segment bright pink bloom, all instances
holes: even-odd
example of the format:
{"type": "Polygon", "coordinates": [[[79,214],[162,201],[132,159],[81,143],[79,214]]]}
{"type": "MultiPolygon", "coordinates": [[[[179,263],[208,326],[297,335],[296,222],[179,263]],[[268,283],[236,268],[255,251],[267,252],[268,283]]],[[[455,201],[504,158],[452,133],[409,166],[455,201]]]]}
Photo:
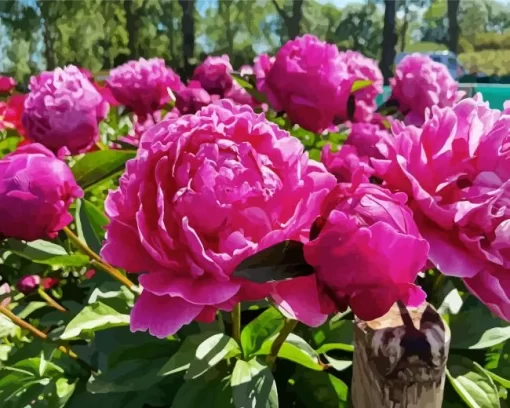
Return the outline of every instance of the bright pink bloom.
{"type": "Polygon", "coordinates": [[[345,112],[352,85],[357,78],[347,72],[347,67],[341,58],[336,45],[328,44],[311,35],[305,35],[287,42],[277,53],[274,64],[266,75],[262,90],[267,95],[269,102],[276,111],[285,111],[291,121],[310,131],[320,132],[329,127],[337,116],[345,112]]]}
{"type": "Polygon", "coordinates": [[[0,75],[0,94],[3,93],[9,93],[13,91],[16,85],[16,81],[14,78],[0,75]]]}
{"type": "Polygon", "coordinates": [[[55,238],[60,230],[71,222],[73,218],[68,210],[74,199],[82,197],[83,193],[77,184],[69,167],[62,161],[56,158],[53,153],[41,145],[33,143],[20,148],[0,160],[0,236],[12,237],[29,241],[47,238],[55,238]]]}
{"type": "Polygon", "coordinates": [[[345,182],[349,183],[354,182],[363,182],[368,183],[370,178],[374,172],[373,168],[370,166],[368,158],[360,156],[356,147],[351,145],[344,145],[339,147],[338,151],[333,152],[330,144],[328,144],[321,150],[321,160],[327,170],[335,176],[338,182],[345,182]]]}
{"type": "Polygon", "coordinates": [[[110,193],[106,201],[106,212],[111,221],[107,229],[107,238],[101,254],[109,262],[130,272],[147,272],[139,278],[144,290],[134,307],[131,320],[132,331],[147,330],[155,336],[166,337],[193,320],[211,321],[216,309],[230,310],[240,299],[261,299],[269,294],[271,285],[257,285],[231,278],[233,271],[242,260],[260,250],[287,239],[304,239],[323,198],[336,182],[320,163],[308,159],[300,141],[245,106],[240,106],[227,99],[212,104],[193,115],[186,115],[174,120],[160,122],[143,135],[136,158],[128,162],[118,189],[110,193]]]}
{"type": "Polygon", "coordinates": [[[433,107],[421,129],[396,123],[393,127],[395,142],[389,153],[387,160],[373,160],[374,167],[390,188],[407,193],[421,232],[430,244],[430,259],[442,273],[463,278],[470,290],[498,316],[510,320],[510,133],[510,115],[489,109],[479,95],[473,99],[463,100],[452,108],[433,107]]]}
{"type": "Polygon", "coordinates": [[[10,96],[5,105],[4,111],[0,113],[1,117],[3,114],[3,119],[5,127],[10,128],[16,129],[20,135],[25,135],[25,131],[22,122],[22,118],[24,110],[24,105],[27,95],[25,94],[17,94],[10,96]]]}
{"type": "Polygon", "coordinates": [[[228,55],[221,56],[208,56],[200,65],[195,68],[192,78],[192,80],[198,81],[207,92],[212,95],[217,95],[220,97],[224,97],[231,88],[233,83],[233,79],[231,75],[233,71],[228,55]]]}
{"type": "Polygon", "coordinates": [[[259,54],[254,60],[254,64],[253,69],[256,79],[256,86],[259,91],[263,90],[267,74],[269,73],[275,61],[275,57],[271,57],[266,54],[259,54]]]}
{"type": "Polygon", "coordinates": [[[188,85],[188,86],[176,94],[176,109],[183,114],[191,114],[195,113],[204,107],[212,103],[218,97],[216,96],[212,97],[206,90],[202,88],[200,82],[191,80],[188,85]]]}
{"type": "Polygon", "coordinates": [[[110,75],[106,82],[116,100],[123,105],[127,106],[140,116],[144,116],[160,109],[172,99],[170,92],[179,92],[184,86],[179,76],[171,69],[166,66],[164,60],[159,58],[147,59],[141,58],[136,61],[130,61],[110,71],[110,75]]]}
{"type": "Polygon", "coordinates": [[[10,303],[11,299],[11,298],[7,296],[11,291],[10,287],[8,283],[2,283],[4,284],[0,284],[0,306],[6,306],[10,303]]]}
{"type": "Polygon", "coordinates": [[[45,72],[31,78],[29,87],[31,91],[25,101],[25,108],[22,121],[28,137],[33,141],[40,143],[55,152],[65,147],[73,154],[85,152],[99,140],[98,122],[106,116],[108,107],[90,81],[75,66],[68,66],[63,69],[58,68],[51,72],[45,72]]]}
{"type": "Polygon", "coordinates": [[[420,235],[412,217],[412,212],[405,205],[407,198],[403,193],[392,194],[387,190],[372,184],[348,184],[340,183],[328,196],[324,202],[321,210],[323,225],[317,238],[305,244],[305,257],[308,263],[315,268],[324,312],[331,312],[332,308],[345,309],[348,305],[358,317],[364,320],[372,320],[385,314],[396,301],[400,300],[410,305],[418,305],[424,301],[425,293],[413,283],[427,261],[428,244],[420,235]]]}
{"type": "Polygon", "coordinates": [[[41,280],[40,276],[36,275],[26,275],[19,279],[19,280],[16,285],[17,289],[22,293],[26,295],[30,294],[38,289],[40,284],[41,284],[41,280]]]}
{"type": "Polygon", "coordinates": [[[446,66],[440,63],[433,61],[429,56],[415,53],[404,57],[400,63],[396,67],[395,77],[390,80],[392,90],[392,94],[390,98],[396,100],[399,104],[399,108],[402,113],[407,116],[407,123],[419,126],[423,121],[426,109],[433,106],[444,107],[451,107],[464,96],[464,92],[458,91],[458,84],[451,76],[446,66]]]}
{"type": "MultiPolygon", "coordinates": [[[[370,85],[359,90],[353,93],[356,102],[356,106],[353,120],[360,122],[367,122],[371,120],[377,107],[376,102],[376,97],[383,92],[383,76],[375,60],[367,57],[356,51],[347,51],[339,54],[341,59],[347,67],[348,74],[356,78],[356,81],[371,81],[370,85]]],[[[344,119],[347,119],[346,111],[344,119]]]]}

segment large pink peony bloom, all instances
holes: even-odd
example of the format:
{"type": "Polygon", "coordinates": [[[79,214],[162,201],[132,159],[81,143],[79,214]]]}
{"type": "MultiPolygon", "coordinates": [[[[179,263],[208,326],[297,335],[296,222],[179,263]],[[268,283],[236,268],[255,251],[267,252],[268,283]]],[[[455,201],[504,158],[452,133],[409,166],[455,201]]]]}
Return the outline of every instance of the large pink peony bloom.
{"type": "Polygon", "coordinates": [[[429,246],[419,233],[410,210],[405,205],[407,198],[403,193],[392,194],[387,190],[372,184],[352,184],[340,183],[328,196],[324,202],[321,211],[323,223],[317,238],[305,244],[305,257],[308,263],[315,268],[324,312],[335,308],[344,309],[349,306],[358,317],[365,320],[372,320],[385,314],[396,301],[400,300],[410,305],[418,305],[424,301],[425,293],[413,283],[420,271],[426,263],[429,246]]]}
{"type": "Polygon", "coordinates": [[[309,160],[300,141],[245,106],[239,106],[228,100],[221,100],[192,115],[186,115],[172,121],[163,121],[151,128],[143,135],[136,158],[128,162],[126,171],[120,180],[120,187],[109,195],[106,201],[106,212],[110,219],[102,255],[107,261],[130,272],[147,272],[139,278],[144,290],[133,310],[131,321],[132,330],[148,330],[155,336],[163,337],[176,332],[179,328],[195,319],[211,321],[217,308],[229,311],[239,299],[259,299],[269,295],[269,288],[231,278],[234,269],[242,260],[260,250],[287,239],[304,239],[324,197],[335,184],[334,178],[317,162],[309,160]]]}
{"type": "Polygon", "coordinates": [[[394,148],[389,148],[388,160],[373,160],[374,167],[390,188],[406,192],[410,198],[420,230],[430,244],[430,259],[442,273],[463,278],[469,289],[487,305],[498,316],[510,320],[510,152],[510,114],[491,109],[479,97],[463,100],[452,108],[433,107],[422,128],[395,123],[393,130],[395,137],[394,148]]]}
{"type": "Polygon", "coordinates": [[[25,101],[22,121],[28,138],[45,146],[55,152],[65,147],[73,154],[84,152],[90,148],[99,139],[98,122],[106,117],[108,106],[89,80],[74,66],[68,66],[62,69],[58,68],[50,72],[45,72],[31,78],[29,87],[31,91],[25,101]]]}
{"type": "MultiPolygon", "coordinates": [[[[383,92],[383,85],[384,81],[382,73],[379,68],[376,61],[363,55],[356,51],[347,51],[340,53],[340,58],[346,66],[348,74],[356,78],[357,81],[371,81],[370,85],[359,90],[353,93],[356,103],[356,107],[353,119],[359,122],[367,122],[371,120],[377,107],[376,102],[376,97],[383,92]]],[[[343,119],[348,120],[347,115],[343,119]]]]}
{"type": "Polygon", "coordinates": [[[217,95],[220,97],[224,97],[231,88],[233,83],[233,79],[231,75],[233,71],[228,55],[221,56],[209,56],[199,65],[195,69],[192,78],[192,80],[198,81],[207,92],[212,95],[217,95]]]}
{"type": "Polygon", "coordinates": [[[14,78],[0,75],[0,94],[3,93],[9,93],[13,91],[16,85],[16,81],[14,78]]]}
{"type": "Polygon", "coordinates": [[[423,122],[426,109],[433,106],[446,107],[451,107],[464,96],[464,92],[458,90],[458,84],[451,76],[446,66],[440,63],[434,61],[428,56],[415,53],[407,56],[403,58],[396,68],[395,77],[390,80],[392,91],[390,99],[396,100],[399,104],[400,111],[406,116],[406,122],[410,124],[414,124],[418,126],[423,122]]]}
{"type": "Polygon", "coordinates": [[[170,92],[179,92],[184,86],[179,76],[171,69],[166,66],[164,60],[159,58],[146,59],[142,58],[136,61],[130,61],[111,70],[109,77],[106,82],[116,100],[123,105],[127,106],[140,116],[144,116],[160,109],[171,100],[171,96],[170,92]]]}
{"type": "Polygon", "coordinates": [[[33,143],[20,148],[0,160],[0,236],[12,237],[29,241],[47,238],[55,238],[59,230],[68,225],[73,219],[69,211],[69,207],[74,199],[82,197],[83,193],[76,183],[71,171],[64,162],[56,158],[53,153],[41,145],[33,143]]]}
{"type": "Polygon", "coordinates": [[[336,46],[326,43],[311,35],[305,35],[287,42],[277,53],[274,63],[266,75],[262,89],[274,109],[278,111],[285,111],[291,121],[310,131],[320,132],[332,125],[335,118],[345,112],[352,85],[357,78],[353,75],[349,74],[336,46]]]}

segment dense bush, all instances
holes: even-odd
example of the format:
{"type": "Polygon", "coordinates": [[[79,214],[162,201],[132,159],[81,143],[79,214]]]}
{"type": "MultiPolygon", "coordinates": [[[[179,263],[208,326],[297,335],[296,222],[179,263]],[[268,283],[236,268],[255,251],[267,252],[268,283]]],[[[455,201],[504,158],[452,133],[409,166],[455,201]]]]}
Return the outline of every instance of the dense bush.
{"type": "Polygon", "coordinates": [[[162,60],[134,60],[112,70],[105,83],[72,65],[32,77],[27,95],[13,94],[14,80],[0,77],[0,228],[0,402],[1,408],[52,407],[81,408],[93,406],[117,408],[196,407],[347,407],[354,349],[352,320],[381,318],[397,303],[402,314],[426,301],[435,306],[452,331],[444,407],[503,407],[510,387],[510,260],[508,227],[510,220],[508,148],[510,110],[492,110],[478,97],[465,99],[445,66],[415,54],[406,57],[397,68],[389,100],[378,108],[374,100],[382,90],[382,76],[375,61],[352,51],[344,52],[310,35],[287,42],[274,57],[261,55],[235,72],[227,55],[206,58],[185,84],[162,60]]]}

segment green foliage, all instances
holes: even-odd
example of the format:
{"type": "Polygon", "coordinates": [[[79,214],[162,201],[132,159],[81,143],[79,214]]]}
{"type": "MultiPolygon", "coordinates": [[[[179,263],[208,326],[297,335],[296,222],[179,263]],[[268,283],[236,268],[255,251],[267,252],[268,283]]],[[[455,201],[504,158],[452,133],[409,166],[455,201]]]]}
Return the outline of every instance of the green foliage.
{"type": "Polygon", "coordinates": [[[238,408],[250,407],[257,408],[278,408],[278,394],[276,384],[270,368],[266,365],[262,364],[255,359],[247,361],[238,360],[233,370],[231,381],[234,405],[238,408]]]}

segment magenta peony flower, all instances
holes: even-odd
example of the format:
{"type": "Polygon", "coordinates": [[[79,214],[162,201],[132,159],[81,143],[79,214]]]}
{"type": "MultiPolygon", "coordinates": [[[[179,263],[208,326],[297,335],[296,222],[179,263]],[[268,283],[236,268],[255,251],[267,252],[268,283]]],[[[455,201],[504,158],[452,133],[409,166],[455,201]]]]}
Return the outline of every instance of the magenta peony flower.
{"type": "Polygon", "coordinates": [[[412,306],[420,305],[425,300],[425,293],[413,283],[427,260],[428,244],[420,235],[412,217],[412,213],[405,205],[407,197],[402,193],[393,194],[378,186],[371,184],[348,184],[340,183],[328,196],[324,202],[321,210],[323,225],[317,238],[305,244],[305,257],[308,263],[315,268],[323,311],[331,313],[333,304],[337,309],[345,309],[348,305],[361,320],[372,320],[385,314],[396,301],[400,300],[412,306]]]}
{"type": "Polygon", "coordinates": [[[329,143],[321,150],[321,160],[327,170],[335,176],[338,182],[344,182],[348,183],[355,182],[363,182],[368,183],[370,178],[374,173],[374,169],[370,166],[368,158],[360,156],[356,146],[345,144],[339,148],[337,152],[333,152],[329,143]]]}
{"type": "Polygon", "coordinates": [[[221,56],[208,56],[200,65],[195,68],[192,78],[192,80],[198,81],[207,92],[212,95],[217,95],[220,97],[224,97],[227,92],[231,89],[233,82],[232,76],[230,75],[233,71],[228,55],[221,56]]]}
{"type": "Polygon", "coordinates": [[[347,67],[340,57],[339,51],[335,45],[328,44],[311,35],[304,35],[288,42],[281,48],[276,56],[274,64],[266,75],[262,90],[267,96],[270,103],[276,111],[285,111],[291,121],[310,131],[320,132],[332,125],[334,118],[346,111],[348,99],[351,89],[356,77],[347,73],[347,67]]]}
{"type": "Polygon", "coordinates": [[[287,239],[304,239],[322,200],[335,183],[334,177],[326,172],[321,164],[308,159],[301,143],[261,115],[255,115],[250,107],[235,105],[231,100],[221,100],[192,115],[186,115],[171,121],[163,121],[151,128],[143,135],[136,158],[128,162],[126,171],[120,180],[120,187],[108,196],[105,206],[110,222],[102,255],[107,261],[130,272],[145,272],[139,280],[144,289],[132,312],[131,325],[133,331],[147,331],[158,337],[168,336],[193,320],[212,321],[217,309],[230,310],[239,300],[260,299],[269,294],[272,285],[256,285],[230,277],[236,266],[247,257],[262,249],[287,239]]]}
{"type": "Polygon", "coordinates": [[[491,109],[478,97],[464,100],[452,108],[433,107],[421,129],[396,123],[393,127],[395,142],[386,160],[373,160],[374,167],[390,188],[408,193],[421,234],[430,242],[430,259],[442,273],[463,278],[468,288],[498,316],[510,320],[510,236],[509,232],[510,220],[510,114],[491,109]]]}
{"type": "MultiPolygon", "coordinates": [[[[356,107],[353,119],[359,122],[367,122],[371,121],[377,107],[376,102],[376,97],[383,92],[383,87],[384,79],[376,61],[363,55],[356,51],[348,51],[340,53],[340,58],[347,67],[348,74],[356,78],[357,81],[371,81],[372,84],[353,93],[356,101],[356,107]]],[[[343,116],[344,121],[348,119],[346,111],[343,116]]]]}
{"type": "Polygon", "coordinates": [[[190,81],[187,87],[186,87],[176,94],[176,107],[180,113],[185,114],[191,114],[195,113],[204,107],[212,103],[218,97],[216,96],[211,97],[211,95],[204,89],[202,87],[198,81],[190,81]]]}
{"type": "Polygon", "coordinates": [[[57,286],[60,282],[59,278],[47,277],[41,280],[42,287],[46,290],[51,289],[57,286]]]}
{"type": "Polygon", "coordinates": [[[256,79],[256,86],[259,91],[261,91],[264,89],[265,81],[267,75],[271,69],[275,61],[275,57],[271,57],[266,54],[259,54],[254,60],[254,65],[253,69],[256,79]]]}
{"type": "Polygon", "coordinates": [[[10,287],[8,283],[2,283],[4,284],[0,284],[0,306],[6,306],[10,303],[11,299],[11,298],[7,296],[11,291],[10,287]]]}
{"type": "Polygon", "coordinates": [[[87,150],[99,140],[98,122],[106,116],[108,109],[101,96],[87,78],[75,66],[68,66],[63,69],[59,68],[50,72],[45,72],[31,78],[29,87],[31,92],[25,102],[22,120],[28,138],[45,146],[55,152],[66,147],[73,155],[87,150]]]}
{"type": "Polygon", "coordinates": [[[0,94],[3,93],[9,93],[13,91],[16,85],[16,81],[14,78],[0,75],[0,94]]]}
{"type": "Polygon", "coordinates": [[[31,294],[32,293],[38,289],[41,283],[41,279],[40,276],[36,275],[26,275],[19,279],[19,280],[16,285],[16,286],[18,290],[19,291],[25,295],[31,294]]]}
{"type": "Polygon", "coordinates": [[[159,58],[147,59],[141,58],[137,61],[130,61],[110,71],[110,75],[106,82],[116,100],[133,110],[138,115],[145,116],[160,109],[172,99],[169,90],[173,92],[180,92],[184,87],[180,78],[176,73],[166,66],[164,60],[159,58]]]}
{"type": "Polygon", "coordinates": [[[72,221],[72,217],[68,210],[73,200],[83,196],[83,192],[76,183],[71,171],[64,162],[56,158],[53,153],[41,145],[33,143],[20,148],[0,160],[0,236],[10,237],[30,241],[47,238],[55,238],[59,230],[66,226],[72,221]]]}
{"type": "Polygon", "coordinates": [[[440,63],[434,61],[428,56],[415,53],[407,56],[403,58],[396,68],[395,77],[390,80],[392,91],[390,99],[396,100],[399,104],[400,111],[407,117],[405,122],[420,126],[424,119],[426,109],[433,106],[446,107],[451,107],[464,96],[464,92],[458,91],[458,84],[451,76],[446,66],[440,63]]]}

